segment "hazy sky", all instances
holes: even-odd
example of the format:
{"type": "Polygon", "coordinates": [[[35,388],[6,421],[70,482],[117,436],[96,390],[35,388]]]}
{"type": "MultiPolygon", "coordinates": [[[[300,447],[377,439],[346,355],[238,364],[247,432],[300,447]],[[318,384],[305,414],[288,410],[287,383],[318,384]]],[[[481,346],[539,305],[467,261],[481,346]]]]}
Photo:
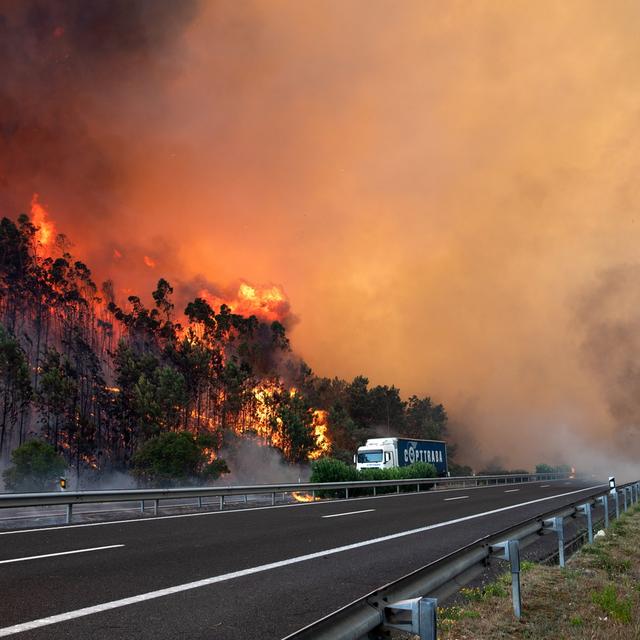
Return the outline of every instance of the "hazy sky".
{"type": "Polygon", "coordinates": [[[628,449],[638,435],[640,384],[640,193],[640,5],[636,2],[449,2],[360,0],[203,2],[181,17],[180,29],[113,67],[73,90],[73,115],[92,151],[98,149],[111,178],[97,187],[74,181],[20,178],[21,197],[36,187],[73,240],[81,232],[88,262],[107,260],[116,245],[157,253],[155,275],[184,280],[199,274],[224,286],[240,279],[283,287],[299,320],[292,330],[292,344],[318,374],[348,378],[362,372],[374,383],[395,384],[407,393],[429,394],[446,405],[458,434],[473,432],[469,455],[501,455],[512,464],[528,464],[567,448],[574,432],[598,447],[613,433],[616,447],[628,449]]]}

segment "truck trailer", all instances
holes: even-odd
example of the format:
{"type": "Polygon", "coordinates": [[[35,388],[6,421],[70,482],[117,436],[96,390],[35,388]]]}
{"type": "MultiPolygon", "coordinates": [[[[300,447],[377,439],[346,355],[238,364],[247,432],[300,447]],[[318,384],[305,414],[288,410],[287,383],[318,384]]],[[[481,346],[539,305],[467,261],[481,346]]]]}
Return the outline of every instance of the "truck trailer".
{"type": "Polygon", "coordinates": [[[436,469],[437,474],[440,478],[448,475],[446,448],[446,443],[442,441],[413,439],[391,437],[369,439],[358,449],[355,459],[357,470],[372,468],[384,469],[407,466],[417,462],[431,463],[436,469]]]}

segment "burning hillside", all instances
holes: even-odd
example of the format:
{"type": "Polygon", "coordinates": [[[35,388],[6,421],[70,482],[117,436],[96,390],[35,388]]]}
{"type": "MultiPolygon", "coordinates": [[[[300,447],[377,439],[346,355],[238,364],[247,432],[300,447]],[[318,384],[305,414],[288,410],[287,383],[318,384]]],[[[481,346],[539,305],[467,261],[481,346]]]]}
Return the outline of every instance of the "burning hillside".
{"type": "MultiPolygon", "coordinates": [[[[0,317],[5,358],[1,388],[0,458],[5,460],[15,446],[34,435],[43,437],[79,466],[129,468],[140,445],[164,433],[211,434],[217,452],[229,438],[254,436],[292,460],[309,461],[329,451],[348,459],[355,444],[381,427],[432,433],[445,428],[447,416],[428,400],[419,420],[393,385],[369,388],[366,379],[317,378],[290,350],[289,335],[294,322],[287,293],[307,308],[300,343],[326,371],[352,375],[359,359],[347,349],[363,336],[361,314],[379,311],[393,296],[372,290],[372,282],[387,282],[387,275],[378,271],[391,246],[386,235],[381,253],[359,216],[379,207],[362,199],[369,190],[347,165],[364,138],[349,124],[335,140],[349,141],[349,151],[333,148],[333,132],[341,131],[341,116],[329,108],[322,112],[339,118],[311,131],[325,116],[299,118],[308,102],[288,94],[298,81],[277,76],[314,38],[291,41],[288,27],[263,39],[274,26],[257,5],[216,7],[195,1],[147,0],[6,0],[0,8],[0,214],[5,215],[0,232],[0,317]],[[335,240],[355,233],[366,256],[335,240]],[[251,38],[256,47],[238,46],[238,34],[251,38]],[[349,200],[349,181],[359,185],[357,198],[349,200]],[[367,292],[366,299],[343,288],[350,285],[367,292]],[[280,54],[270,50],[272,43],[284,44],[280,54]]],[[[392,350],[394,337],[408,333],[385,326],[371,332],[392,350]]],[[[366,348],[378,379],[392,358],[380,356],[377,349],[366,348]]],[[[330,83],[333,74],[317,68],[313,82],[330,83]]],[[[313,54],[310,66],[333,57],[313,54]]]]}
{"type": "MultiPolygon", "coordinates": [[[[4,330],[1,337],[15,352],[19,366],[5,396],[5,418],[0,435],[0,451],[4,456],[27,437],[39,434],[79,466],[92,469],[127,465],[139,444],[159,433],[180,430],[213,438],[206,454],[212,461],[230,435],[253,434],[265,445],[279,450],[287,461],[298,462],[314,459],[331,451],[325,412],[311,406],[298,390],[285,384],[282,376],[286,363],[291,361],[289,344],[282,320],[290,308],[282,289],[241,283],[235,295],[227,299],[204,290],[181,311],[174,309],[172,285],[161,277],[151,297],[153,304],[150,308],[135,294],[120,301],[110,280],[98,290],[89,267],[70,254],[67,241],[56,235],[56,224],[36,194],[31,200],[31,219],[23,215],[16,224],[4,217],[0,234],[2,250],[0,301],[4,330]]],[[[145,255],[145,264],[155,266],[145,255]]]]}
{"type": "Polygon", "coordinates": [[[395,387],[368,388],[366,378],[356,378],[352,383],[315,377],[309,368],[292,354],[284,323],[290,307],[280,287],[262,287],[243,282],[229,299],[208,289],[176,309],[173,286],[160,277],[148,303],[134,293],[123,297],[112,281],[96,284],[89,266],[71,254],[71,240],[56,234],[57,224],[38,196],[32,198],[31,218],[22,214],[15,223],[6,217],[0,221],[0,350],[4,355],[0,380],[0,457],[6,459],[13,449],[28,438],[41,437],[64,455],[77,469],[98,472],[110,469],[129,469],[143,445],[160,437],[174,447],[173,434],[190,434],[201,449],[205,468],[227,469],[217,453],[232,441],[245,438],[276,450],[290,463],[305,463],[333,453],[346,457],[362,437],[374,431],[382,416],[417,436],[446,428],[446,413],[427,398],[402,401],[395,387]]]}

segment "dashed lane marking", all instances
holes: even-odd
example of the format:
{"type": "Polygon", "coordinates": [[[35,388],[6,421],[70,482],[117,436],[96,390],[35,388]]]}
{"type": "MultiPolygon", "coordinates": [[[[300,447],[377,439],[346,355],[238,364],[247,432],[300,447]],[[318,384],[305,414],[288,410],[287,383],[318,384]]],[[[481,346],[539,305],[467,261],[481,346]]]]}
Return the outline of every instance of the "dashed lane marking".
{"type": "Polygon", "coordinates": [[[17,558],[0,560],[0,564],[6,564],[54,557],[77,554],[90,552],[111,549],[124,547],[124,544],[117,544],[92,548],[88,548],[47,554],[17,558]]]}
{"type": "Polygon", "coordinates": [[[349,512],[339,513],[321,516],[323,518],[332,518],[357,514],[371,512],[376,510],[374,509],[366,509],[364,510],[355,511],[349,512]]]}

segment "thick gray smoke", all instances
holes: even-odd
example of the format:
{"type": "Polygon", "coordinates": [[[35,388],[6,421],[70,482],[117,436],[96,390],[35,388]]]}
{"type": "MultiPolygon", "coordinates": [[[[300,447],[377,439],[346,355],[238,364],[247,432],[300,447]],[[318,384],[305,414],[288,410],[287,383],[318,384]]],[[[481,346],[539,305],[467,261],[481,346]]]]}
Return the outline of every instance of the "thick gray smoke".
{"type": "Polygon", "coordinates": [[[143,0],[135,2],[124,0],[5,0],[0,8],[0,210],[12,211],[28,203],[33,192],[45,192],[49,198],[72,209],[82,206],[86,216],[109,213],[105,201],[115,196],[124,177],[119,151],[126,149],[128,140],[114,138],[113,123],[119,112],[150,109],[154,86],[175,70],[170,47],[194,15],[195,1],[143,0]]]}
{"type": "Polygon", "coordinates": [[[135,126],[163,110],[167,83],[179,73],[181,57],[175,53],[182,34],[196,14],[196,0],[90,0],[4,0],[0,7],[0,215],[13,216],[28,209],[33,194],[37,192],[55,219],[58,231],[66,233],[100,278],[114,277],[125,281],[124,273],[132,273],[127,286],[148,288],[159,276],[143,264],[143,255],[162,254],[166,257],[175,255],[159,232],[133,236],[121,223],[122,198],[132,178],[128,169],[139,149],[135,126]],[[114,261],[114,249],[122,256],[114,261]]]}
{"type": "Polygon", "coordinates": [[[248,437],[241,439],[236,439],[228,446],[222,449],[220,455],[227,463],[232,472],[222,477],[217,483],[227,485],[289,483],[307,482],[310,474],[310,469],[308,465],[292,465],[286,462],[278,450],[264,446],[259,441],[248,437]]]}
{"type": "MultiPolygon", "coordinates": [[[[577,311],[577,324],[582,336],[582,355],[584,363],[598,383],[601,395],[606,400],[612,420],[613,429],[601,433],[600,451],[618,451],[618,459],[628,456],[630,462],[640,451],[640,264],[622,264],[603,271],[591,289],[581,298],[577,311]]],[[[591,450],[598,450],[595,444],[591,450]]],[[[611,454],[602,454],[605,458],[611,454]]]]}

